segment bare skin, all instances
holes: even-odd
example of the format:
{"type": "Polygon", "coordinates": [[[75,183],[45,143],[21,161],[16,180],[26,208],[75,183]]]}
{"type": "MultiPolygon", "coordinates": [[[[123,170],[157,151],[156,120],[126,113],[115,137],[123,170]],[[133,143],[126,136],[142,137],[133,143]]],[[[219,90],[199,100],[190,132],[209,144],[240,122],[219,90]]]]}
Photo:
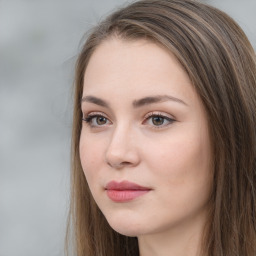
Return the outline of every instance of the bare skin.
{"type": "Polygon", "coordinates": [[[111,227],[118,232],[125,235],[138,237],[140,252],[140,256],[198,256],[201,245],[201,239],[207,213],[207,208],[212,180],[210,143],[207,120],[203,106],[186,73],[173,55],[164,49],[153,43],[146,41],[125,41],[115,38],[111,38],[101,44],[92,55],[85,73],[84,80],[83,100],[81,106],[84,118],[80,142],[80,156],[83,169],[94,199],[105,216],[111,227]],[[119,182],[128,181],[147,188],[146,192],[129,200],[124,200],[130,193],[114,194],[117,198],[111,197],[106,188],[111,181],[119,182]]]}

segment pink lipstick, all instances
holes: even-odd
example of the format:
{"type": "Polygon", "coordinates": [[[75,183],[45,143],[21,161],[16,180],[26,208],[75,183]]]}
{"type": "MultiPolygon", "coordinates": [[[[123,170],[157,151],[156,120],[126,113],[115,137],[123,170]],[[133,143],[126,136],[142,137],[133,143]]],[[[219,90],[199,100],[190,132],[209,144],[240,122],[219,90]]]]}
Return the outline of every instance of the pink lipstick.
{"type": "Polygon", "coordinates": [[[110,181],[105,188],[106,191],[108,196],[112,201],[117,202],[125,202],[133,200],[138,197],[143,195],[149,192],[152,189],[145,187],[143,187],[137,184],[129,182],[130,181],[115,182],[117,181],[110,181]]]}

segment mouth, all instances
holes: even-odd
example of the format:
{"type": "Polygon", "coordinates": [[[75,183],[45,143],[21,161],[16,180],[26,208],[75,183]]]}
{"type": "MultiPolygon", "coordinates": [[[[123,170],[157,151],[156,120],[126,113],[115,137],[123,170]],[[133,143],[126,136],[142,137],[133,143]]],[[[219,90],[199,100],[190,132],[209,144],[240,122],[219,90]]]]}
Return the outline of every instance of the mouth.
{"type": "Polygon", "coordinates": [[[153,189],[146,187],[144,187],[134,183],[127,181],[118,182],[114,181],[111,181],[106,185],[105,190],[107,194],[107,195],[112,201],[117,202],[126,202],[131,201],[151,191],[153,189]]]}

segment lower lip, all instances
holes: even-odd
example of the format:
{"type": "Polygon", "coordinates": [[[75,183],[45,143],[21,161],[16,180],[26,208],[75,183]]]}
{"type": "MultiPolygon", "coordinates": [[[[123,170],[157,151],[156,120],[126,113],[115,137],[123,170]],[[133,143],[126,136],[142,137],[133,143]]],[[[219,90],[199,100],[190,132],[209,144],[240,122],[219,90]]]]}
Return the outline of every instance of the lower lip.
{"type": "Polygon", "coordinates": [[[135,199],[149,192],[151,190],[106,190],[107,194],[110,199],[115,202],[127,202],[135,199]]]}

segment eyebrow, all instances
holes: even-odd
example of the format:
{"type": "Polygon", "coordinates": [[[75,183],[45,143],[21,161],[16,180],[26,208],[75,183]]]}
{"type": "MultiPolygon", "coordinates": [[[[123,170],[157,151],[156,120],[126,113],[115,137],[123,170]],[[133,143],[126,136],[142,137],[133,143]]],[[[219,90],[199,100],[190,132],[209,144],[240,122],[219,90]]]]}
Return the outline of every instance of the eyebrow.
{"type": "Polygon", "coordinates": [[[133,101],[133,105],[135,108],[140,107],[151,104],[156,103],[168,101],[172,101],[183,104],[187,106],[187,104],[183,101],[182,100],[172,96],[164,95],[159,95],[157,96],[151,96],[147,97],[137,100],[133,101]]]}
{"type": "Polygon", "coordinates": [[[109,104],[105,101],[101,99],[94,96],[86,96],[81,99],[81,103],[84,102],[88,102],[93,103],[97,105],[105,107],[110,108],[109,104]]]}
{"type": "MultiPolygon", "coordinates": [[[[175,97],[166,95],[160,95],[156,96],[149,96],[138,100],[134,100],[132,104],[134,108],[142,107],[143,106],[152,104],[157,103],[168,101],[172,101],[183,104],[183,105],[188,106],[184,101],[175,97]]],[[[94,96],[85,96],[81,98],[81,103],[84,102],[88,102],[101,106],[108,108],[110,108],[110,104],[104,100],[101,99],[94,96]]]]}

